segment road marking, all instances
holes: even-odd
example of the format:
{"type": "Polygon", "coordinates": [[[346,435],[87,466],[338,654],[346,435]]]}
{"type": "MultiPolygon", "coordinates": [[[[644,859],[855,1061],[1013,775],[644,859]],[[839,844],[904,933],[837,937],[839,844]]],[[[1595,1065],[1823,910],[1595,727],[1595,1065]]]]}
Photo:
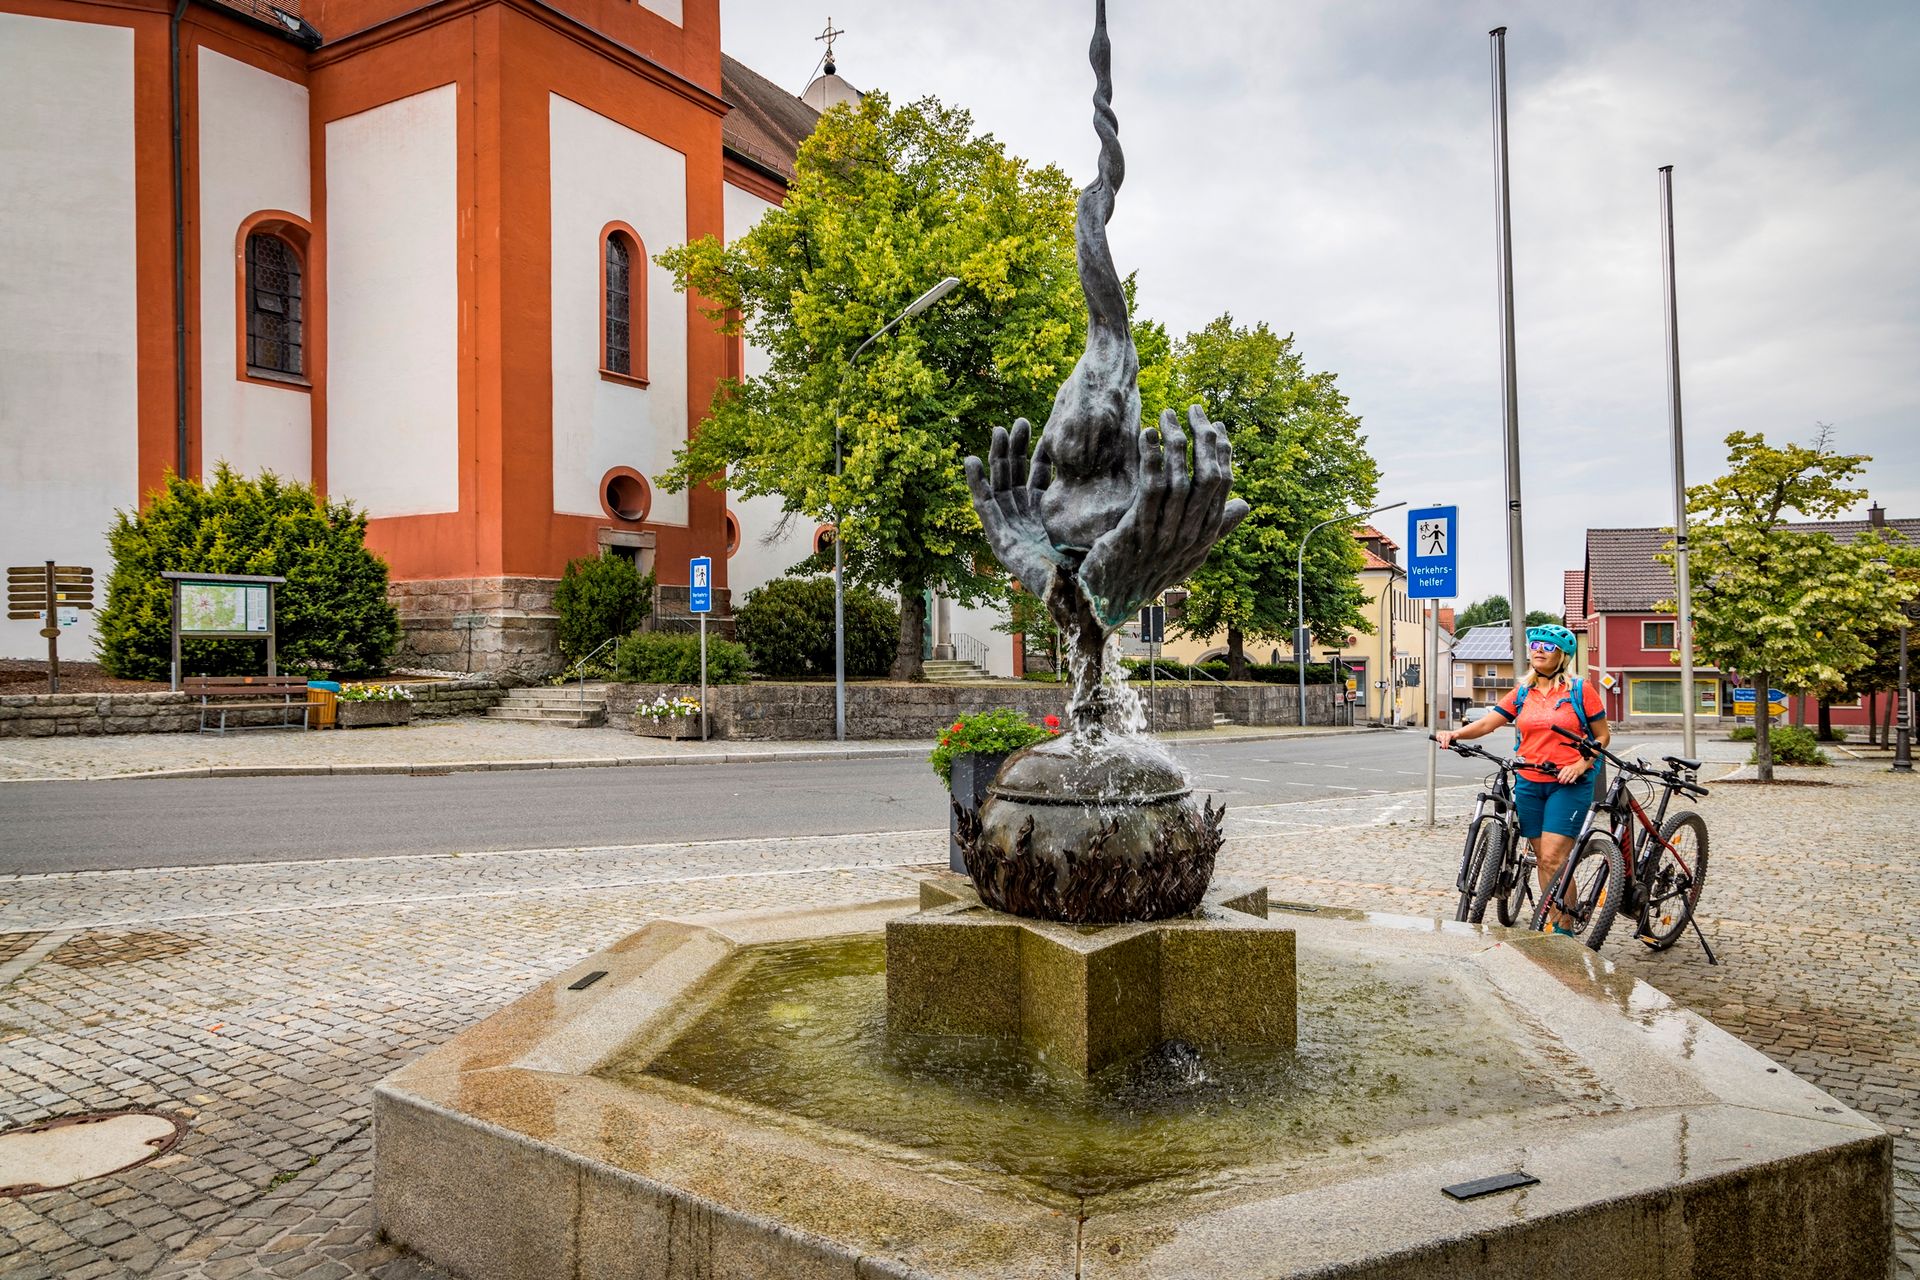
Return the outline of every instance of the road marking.
{"type": "Polygon", "coordinates": [[[1347,786],[1336,784],[1321,784],[1329,789],[1345,791],[1358,791],[1362,789],[1355,786],[1347,786]]]}

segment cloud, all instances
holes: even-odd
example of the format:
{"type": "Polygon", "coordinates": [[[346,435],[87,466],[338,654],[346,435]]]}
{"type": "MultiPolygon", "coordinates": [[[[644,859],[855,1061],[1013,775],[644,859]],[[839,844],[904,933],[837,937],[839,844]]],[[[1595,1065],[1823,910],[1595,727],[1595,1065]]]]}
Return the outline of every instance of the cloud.
{"type": "MultiPolygon", "coordinates": [[[[1586,527],[1660,525],[1673,519],[1656,169],[1673,164],[1687,479],[1706,480],[1725,464],[1720,439],[1736,428],[1805,441],[1816,421],[1834,423],[1838,448],[1875,455],[1867,481],[1891,514],[1920,516],[1920,389],[1910,371],[1920,342],[1920,140],[1911,67],[1920,61],[1920,12],[1904,4],[1522,5],[1220,1],[1191,9],[1145,0],[1112,0],[1116,101],[1129,170],[1112,229],[1117,260],[1141,273],[1140,308],[1182,334],[1224,311],[1294,333],[1310,363],[1337,372],[1383,465],[1382,501],[1460,503],[1464,589],[1475,596],[1506,589],[1504,476],[1495,280],[1488,28],[1507,23],[1517,364],[1529,603],[1556,609],[1562,568],[1579,567],[1586,527]]],[[[962,6],[892,0],[835,0],[840,72],[857,86],[960,103],[1016,153],[1086,179],[1094,157],[1085,56],[1091,4],[986,0],[962,6]]],[[[825,17],[781,0],[722,0],[727,50],[798,92],[825,17]]]]}

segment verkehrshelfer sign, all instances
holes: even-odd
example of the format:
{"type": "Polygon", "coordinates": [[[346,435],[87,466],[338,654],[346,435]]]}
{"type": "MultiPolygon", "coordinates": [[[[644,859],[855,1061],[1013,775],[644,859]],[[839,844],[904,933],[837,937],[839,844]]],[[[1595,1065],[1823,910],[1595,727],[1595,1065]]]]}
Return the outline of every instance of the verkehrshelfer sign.
{"type": "Polygon", "coordinates": [[[1441,506],[1408,511],[1408,597],[1414,599],[1433,599],[1452,598],[1457,595],[1457,506],[1441,506]]]}
{"type": "Polygon", "coordinates": [[[689,591],[689,611],[696,614],[704,614],[712,611],[711,571],[712,567],[711,557],[693,557],[690,562],[689,591]]]}

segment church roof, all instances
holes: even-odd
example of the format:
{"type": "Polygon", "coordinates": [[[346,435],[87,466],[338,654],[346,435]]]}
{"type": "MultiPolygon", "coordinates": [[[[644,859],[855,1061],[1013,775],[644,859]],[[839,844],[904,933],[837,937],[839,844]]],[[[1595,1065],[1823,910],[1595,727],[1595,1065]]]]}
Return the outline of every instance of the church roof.
{"type": "Polygon", "coordinates": [[[787,183],[794,177],[797,149],[813,130],[820,114],[789,92],[732,57],[722,53],[722,96],[733,109],[722,121],[723,148],[745,162],[787,183]]]}

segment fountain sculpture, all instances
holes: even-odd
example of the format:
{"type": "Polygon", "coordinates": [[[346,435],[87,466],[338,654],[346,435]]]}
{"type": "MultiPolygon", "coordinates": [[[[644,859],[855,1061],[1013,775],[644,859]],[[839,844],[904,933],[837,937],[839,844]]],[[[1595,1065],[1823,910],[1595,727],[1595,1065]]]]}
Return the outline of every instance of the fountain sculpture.
{"type": "Polygon", "coordinates": [[[1266,1280],[1521,1276],[1886,1275],[1891,1265],[1891,1142],[1879,1127],[1568,939],[1299,904],[1268,904],[1264,887],[1211,883],[1222,821],[1141,727],[1109,642],[1124,618],[1192,571],[1246,512],[1227,496],[1232,466],[1223,430],[1198,410],[1140,431],[1137,359],[1104,230],[1122,176],[1102,3],[1092,46],[1100,172],[1078,201],[1078,259],[1090,315],[1088,343],[1036,444],[1026,421],[994,432],[987,462],[967,460],[973,499],[997,555],[1076,639],[1071,732],[1011,758],[964,837],[973,886],[943,874],[921,881],[917,900],[798,905],[652,921],[401,1069],[375,1090],[374,1201],[382,1233],[463,1278],[642,1277],[653,1280],[819,1276],[947,1280],[1097,1280],[1210,1275],[1266,1280]]]}

